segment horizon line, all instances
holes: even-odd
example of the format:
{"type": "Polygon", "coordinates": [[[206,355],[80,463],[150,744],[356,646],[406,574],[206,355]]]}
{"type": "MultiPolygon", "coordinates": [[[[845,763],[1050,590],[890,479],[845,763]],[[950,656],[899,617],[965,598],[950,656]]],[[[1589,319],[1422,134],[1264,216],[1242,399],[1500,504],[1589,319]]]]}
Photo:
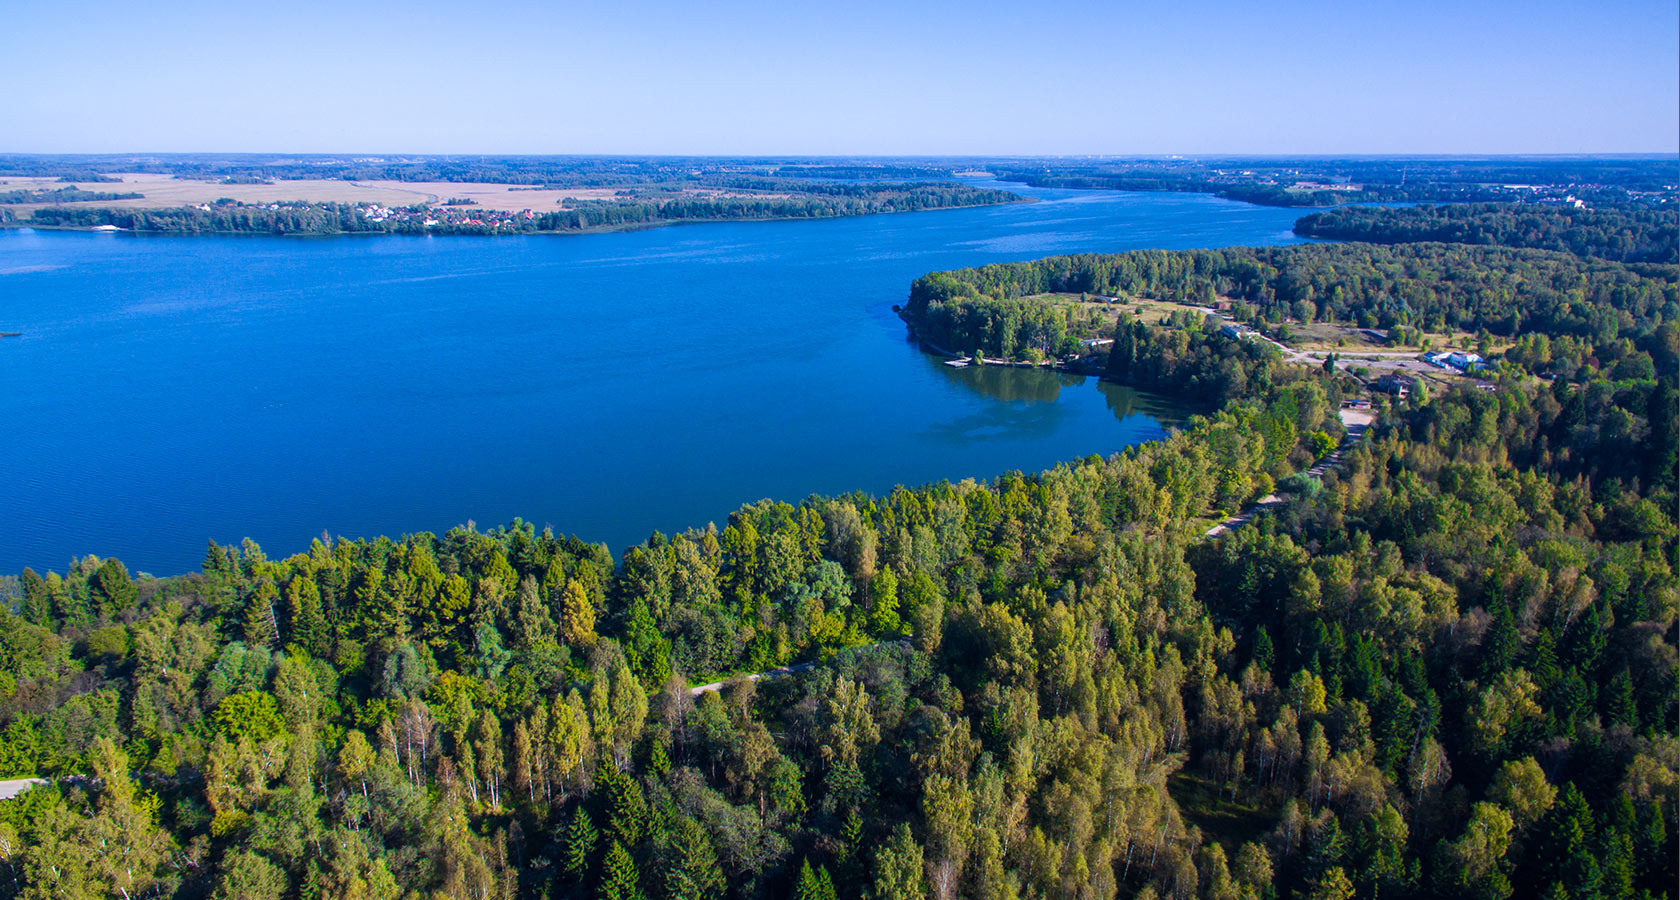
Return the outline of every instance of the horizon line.
{"type": "Polygon", "coordinates": [[[1029,153],[785,153],[763,152],[744,153],[684,152],[549,152],[491,151],[462,152],[428,151],[157,150],[91,151],[20,151],[0,150],[0,157],[150,157],[191,156],[386,157],[431,158],[438,157],[636,159],[724,159],[728,160],[827,159],[1015,160],[1020,159],[1072,160],[1083,159],[1141,160],[1302,159],[1414,159],[1423,160],[1552,159],[1680,159],[1680,150],[1654,151],[1552,152],[1538,151],[1504,152],[1271,152],[1126,153],[1100,152],[1029,153]]]}

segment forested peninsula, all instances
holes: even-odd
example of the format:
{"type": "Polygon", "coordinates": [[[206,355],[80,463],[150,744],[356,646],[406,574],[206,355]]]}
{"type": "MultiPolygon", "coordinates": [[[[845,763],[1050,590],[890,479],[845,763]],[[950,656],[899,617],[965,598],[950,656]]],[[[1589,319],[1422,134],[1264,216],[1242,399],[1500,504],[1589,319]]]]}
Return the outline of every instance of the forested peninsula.
{"type": "Polygon", "coordinates": [[[1631,265],[1538,250],[1428,243],[1398,245],[1348,244],[1074,255],[930,274],[915,281],[905,311],[917,330],[935,342],[954,348],[980,347],[994,353],[1035,340],[1044,326],[1042,309],[1032,296],[1049,293],[1145,296],[1197,304],[1230,301],[1239,319],[1279,323],[1290,317],[1368,323],[1373,327],[1411,326],[1427,331],[1482,331],[1505,336],[1528,334],[1592,338],[1615,342],[1677,319],[1675,265],[1631,265]]]}

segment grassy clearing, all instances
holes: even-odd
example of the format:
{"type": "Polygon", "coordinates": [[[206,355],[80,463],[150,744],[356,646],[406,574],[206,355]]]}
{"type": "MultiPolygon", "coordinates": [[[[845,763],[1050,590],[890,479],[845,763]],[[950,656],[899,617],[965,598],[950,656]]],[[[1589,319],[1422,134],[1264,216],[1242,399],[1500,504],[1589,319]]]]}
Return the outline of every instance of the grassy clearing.
{"type": "Polygon", "coordinates": [[[1120,302],[1109,303],[1100,295],[1085,295],[1074,293],[1046,293],[1023,298],[1028,300],[1072,306],[1098,315],[1111,327],[1123,311],[1148,324],[1160,324],[1174,313],[1198,310],[1198,307],[1167,301],[1136,297],[1122,297],[1120,302]]]}
{"type": "Polygon", "coordinates": [[[1219,786],[1199,774],[1181,771],[1169,780],[1168,789],[1186,819],[1200,829],[1206,837],[1219,842],[1230,853],[1248,841],[1261,841],[1275,824],[1273,816],[1253,806],[1229,800],[1219,786]]]}
{"type": "MultiPolygon", "coordinates": [[[[1456,330],[1450,334],[1425,334],[1422,339],[1427,343],[1390,343],[1374,338],[1353,324],[1316,322],[1308,325],[1293,321],[1288,323],[1291,339],[1286,343],[1298,349],[1319,352],[1336,352],[1351,356],[1358,355],[1361,351],[1386,353],[1399,352],[1422,353],[1430,350],[1473,349],[1478,344],[1476,335],[1456,330]]],[[[1500,353],[1512,343],[1509,339],[1493,337],[1490,348],[1492,353],[1500,353]]]]}

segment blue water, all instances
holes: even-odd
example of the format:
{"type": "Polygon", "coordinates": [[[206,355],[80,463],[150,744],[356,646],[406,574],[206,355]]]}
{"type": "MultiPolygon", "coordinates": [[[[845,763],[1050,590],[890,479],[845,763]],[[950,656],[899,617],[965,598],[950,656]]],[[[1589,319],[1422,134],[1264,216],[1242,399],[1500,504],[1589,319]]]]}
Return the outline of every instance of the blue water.
{"type": "Polygon", "coordinates": [[[133,569],[169,574],[197,568],[207,542],[255,538],[272,556],[298,552],[323,532],[351,537],[445,529],[473,519],[483,528],[519,517],[619,549],[652,533],[723,521],[742,502],[891,487],[1041,468],[1158,437],[1180,412],[1163,400],[1085,378],[1016,370],[955,371],[918,351],[891,310],[920,273],[1060,253],[1290,242],[1295,213],[1197,196],[1019,189],[1041,203],[821,221],[705,224],[590,236],[277,238],[240,236],[176,237],[0,230],[0,330],[24,333],[0,342],[0,571],[63,569],[74,555],[120,556],[133,569]]]}

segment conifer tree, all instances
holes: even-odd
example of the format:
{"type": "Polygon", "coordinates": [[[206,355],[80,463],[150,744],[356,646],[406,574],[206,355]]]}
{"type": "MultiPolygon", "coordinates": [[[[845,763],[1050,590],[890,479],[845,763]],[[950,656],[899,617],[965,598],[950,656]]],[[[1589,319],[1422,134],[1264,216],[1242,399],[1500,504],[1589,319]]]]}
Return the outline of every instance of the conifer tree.
{"type": "Polygon", "coordinates": [[[723,896],[725,887],[724,877],[706,829],[693,819],[685,816],[675,819],[667,836],[668,847],[664,866],[665,900],[717,900],[723,896]]]}
{"type": "Polygon", "coordinates": [[[318,659],[327,655],[330,637],[327,624],[322,613],[320,591],[313,579],[296,575],[286,586],[286,604],[289,641],[318,659]]]}
{"type": "Polygon", "coordinates": [[[278,596],[271,582],[263,581],[252,594],[247,603],[244,615],[242,635],[247,647],[267,649],[274,647],[279,639],[276,607],[278,596]]]}
{"type": "Polygon", "coordinates": [[[614,841],[604,860],[601,881],[597,894],[598,900],[644,900],[639,884],[639,876],[636,866],[629,853],[621,843],[614,841]]]}
{"type": "Polygon", "coordinates": [[[593,646],[597,639],[595,629],[595,610],[582,584],[574,580],[568,580],[564,588],[560,605],[562,617],[561,632],[564,643],[576,647],[585,648],[593,646]]]}
{"type": "Polygon", "coordinates": [[[574,812],[565,834],[564,845],[563,870],[570,879],[579,882],[584,881],[590,873],[599,839],[599,833],[586,810],[580,805],[574,812]]]}
{"type": "Polygon", "coordinates": [[[637,846],[645,836],[648,823],[647,805],[640,786],[635,779],[608,765],[602,765],[597,788],[603,796],[608,818],[604,831],[609,838],[627,846],[637,846]]]}
{"type": "Polygon", "coordinates": [[[821,889],[819,881],[807,857],[802,862],[792,900],[821,900],[821,889]]]}

